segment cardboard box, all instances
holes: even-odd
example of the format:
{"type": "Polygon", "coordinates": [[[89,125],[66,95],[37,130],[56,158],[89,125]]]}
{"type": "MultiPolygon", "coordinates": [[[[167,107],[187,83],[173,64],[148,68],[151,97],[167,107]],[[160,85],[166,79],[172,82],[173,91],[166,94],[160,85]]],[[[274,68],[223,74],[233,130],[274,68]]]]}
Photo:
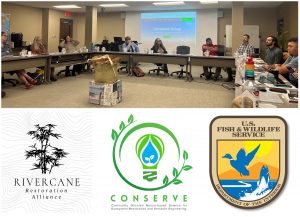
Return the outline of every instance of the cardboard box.
{"type": "Polygon", "coordinates": [[[97,83],[94,81],[90,81],[89,86],[89,102],[93,104],[108,106],[110,106],[118,104],[122,99],[122,80],[118,80],[112,84],[101,83],[97,83]]]}

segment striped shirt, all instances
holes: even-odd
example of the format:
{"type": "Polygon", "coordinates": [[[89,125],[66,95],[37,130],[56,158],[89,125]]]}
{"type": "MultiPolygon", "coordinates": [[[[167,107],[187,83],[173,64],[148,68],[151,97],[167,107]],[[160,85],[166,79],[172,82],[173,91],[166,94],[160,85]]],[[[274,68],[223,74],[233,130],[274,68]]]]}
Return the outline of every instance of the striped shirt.
{"type": "Polygon", "coordinates": [[[241,44],[237,51],[239,54],[239,55],[243,55],[243,53],[247,53],[247,56],[253,56],[255,54],[254,49],[254,47],[248,43],[249,44],[243,45],[245,44],[241,44]]]}

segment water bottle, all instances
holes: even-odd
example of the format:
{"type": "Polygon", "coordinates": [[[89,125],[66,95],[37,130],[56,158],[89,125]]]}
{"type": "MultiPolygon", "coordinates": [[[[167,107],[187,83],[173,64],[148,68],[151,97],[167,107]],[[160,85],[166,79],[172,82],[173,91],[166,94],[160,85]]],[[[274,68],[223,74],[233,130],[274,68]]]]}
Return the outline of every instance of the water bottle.
{"type": "Polygon", "coordinates": [[[90,51],[93,52],[94,50],[94,46],[92,42],[90,45],[90,51]]]}
{"type": "Polygon", "coordinates": [[[254,79],[254,62],[252,57],[248,57],[247,61],[245,63],[245,77],[246,81],[249,77],[253,77],[254,79]]]}
{"type": "Polygon", "coordinates": [[[255,83],[254,76],[249,76],[245,83],[243,84],[242,91],[242,107],[245,108],[256,108],[258,107],[259,99],[259,90],[256,84],[255,83]]]}

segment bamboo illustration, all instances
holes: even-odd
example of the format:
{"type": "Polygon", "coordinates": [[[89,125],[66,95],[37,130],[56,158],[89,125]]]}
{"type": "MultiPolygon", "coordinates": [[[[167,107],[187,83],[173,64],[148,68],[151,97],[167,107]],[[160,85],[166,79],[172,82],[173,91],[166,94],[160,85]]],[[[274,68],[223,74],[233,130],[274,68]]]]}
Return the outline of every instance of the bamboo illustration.
{"type": "Polygon", "coordinates": [[[36,159],[36,163],[33,164],[33,166],[32,170],[39,169],[41,170],[42,174],[51,173],[53,168],[61,166],[60,160],[68,155],[63,149],[60,149],[56,147],[53,147],[50,142],[50,138],[53,137],[57,139],[62,138],[61,134],[55,133],[53,132],[56,125],[50,124],[48,124],[44,126],[39,126],[39,124],[38,124],[36,125],[35,126],[36,130],[34,131],[29,131],[27,134],[40,143],[40,147],[37,147],[37,146],[36,142],[35,144],[30,146],[29,147],[33,148],[25,152],[26,159],[31,158],[31,157],[36,159]]]}

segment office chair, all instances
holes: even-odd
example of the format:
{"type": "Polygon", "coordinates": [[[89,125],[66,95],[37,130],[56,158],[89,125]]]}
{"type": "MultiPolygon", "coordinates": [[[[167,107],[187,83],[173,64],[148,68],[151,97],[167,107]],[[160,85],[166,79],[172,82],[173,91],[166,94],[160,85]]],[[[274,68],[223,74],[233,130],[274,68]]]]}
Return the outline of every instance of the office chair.
{"type": "Polygon", "coordinates": [[[95,46],[99,46],[100,50],[101,51],[104,46],[106,52],[107,51],[111,51],[111,45],[108,43],[101,43],[103,44],[98,44],[95,46]]]}
{"type": "Polygon", "coordinates": [[[159,75],[160,71],[161,71],[165,70],[163,68],[163,64],[156,64],[157,68],[154,69],[150,69],[148,72],[149,75],[151,72],[156,73],[156,75],[159,75]]]}
{"type": "MultiPolygon", "coordinates": [[[[64,69],[59,71],[56,75],[56,76],[60,76],[61,73],[66,73],[66,68],[64,69]]],[[[62,47],[58,46],[58,51],[61,52],[62,51],[62,47]]],[[[70,68],[69,70],[72,75],[72,71],[70,68]]],[[[71,66],[67,66],[65,67],[69,67],[71,66]]]]}
{"type": "MultiPolygon", "coordinates": [[[[176,50],[176,54],[185,55],[190,54],[190,47],[188,46],[177,46],[176,50]]],[[[183,73],[187,73],[187,72],[183,70],[184,65],[180,65],[181,69],[180,71],[176,71],[171,73],[171,75],[172,77],[174,73],[176,73],[180,79],[183,75],[183,73]]]]}
{"type": "MultiPolygon", "coordinates": [[[[223,45],[218,45],[217,55],[220,56],[225,56],[225,46],[223,45]]],[[[212,68],[214,67],[208,67],[208,69],[212,78],[213,76],[214,78],[215,72],[212,72],[212,68]]],[[[203,72],[200,76],[200,78],[205,77],[205,73],[203,72]]],[[[217,80],[218,78],[222,78],[224,77],[220,74],[221,75],[217,76],[219,77],[214,79],[217,80]]]]}
{"type": "Polygon", "coordinates": [[[255,53],[254,57],[257,58],[259,58],[260,54],[260,49],[258,48],[254,48],[254,53],[255,53]]]}
{"type": "Polygon", "coordinates": [[[11,79],[5,78],[4,77],[3,73],[2,75],[1,82],[2,86],[3,86],[5,82],[10,83],[14,88],[18,83],[19,85],[19,81],[17,79],[13,79],[9,78],[11,79]]]}
{"type": "MultiPolygon", "coordinates": [[[[120,67],[116,70],[119,72],[123,71],[124,69],[127,74],[128,72],[128,62],[126,61],[121,61],[120,63],[120,67]]],[[[122,52],[122,44],[119,44],[118,47],[118,51],[122,52]]]]}

